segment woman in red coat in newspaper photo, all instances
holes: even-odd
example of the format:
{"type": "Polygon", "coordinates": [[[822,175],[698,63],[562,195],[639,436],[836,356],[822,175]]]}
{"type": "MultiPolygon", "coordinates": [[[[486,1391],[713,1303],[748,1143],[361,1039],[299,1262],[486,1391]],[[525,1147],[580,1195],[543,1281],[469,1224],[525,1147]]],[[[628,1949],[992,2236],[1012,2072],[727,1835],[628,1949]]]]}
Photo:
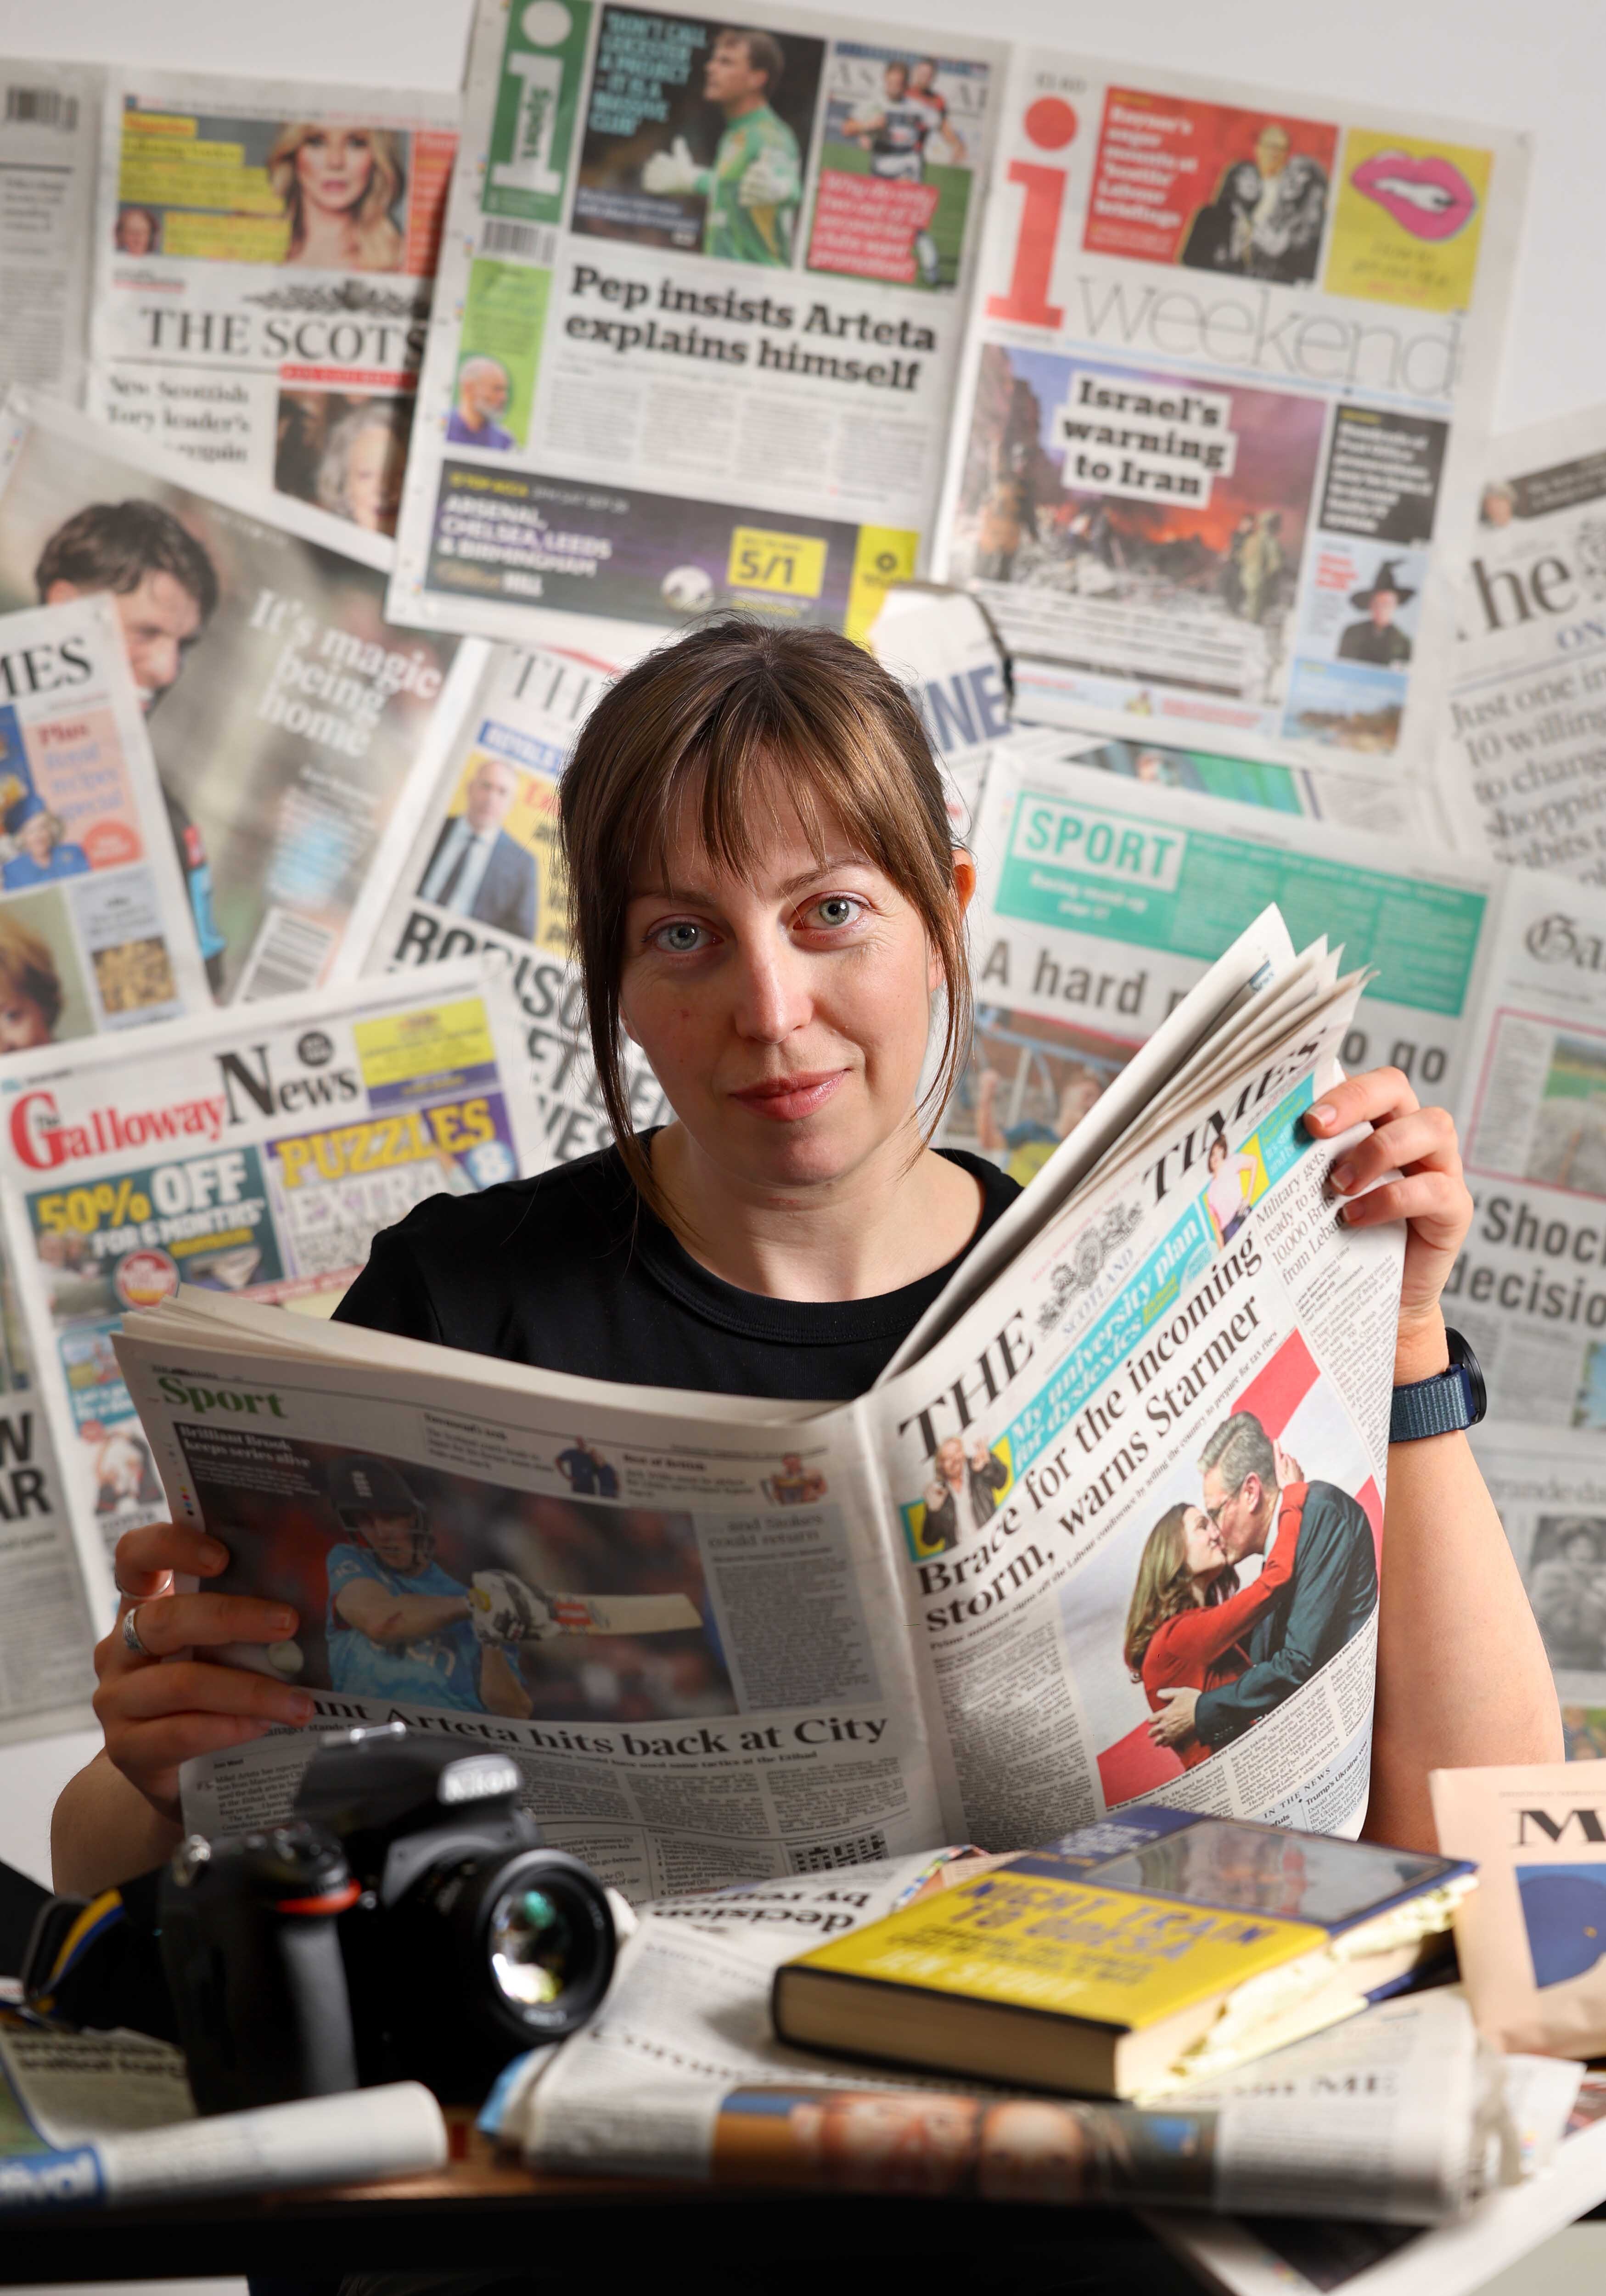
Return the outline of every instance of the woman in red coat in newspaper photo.
{"type": "MultiPolygon", "coordinates": [[[[1292,1580],[1299,1513],[1294,1506],[1258,1578],[1238,1588],[1219,1531],[1204,1508],[1179,1504],[1169,1508],[1153,1527],[1140,1561],[1127,1620],[1124,1654],[1134,1678],[1143,1683],[1151,1710],[1163,1711],[1162,1692],[1178,1687],[1209,1691],[1237,1679],[1251,1663],[1248,1638],[1250,1628],[1292,1580]]],[[[1195,1737],[1176,1749],[1185,1768],[1206,1761],[1213,1749],[1195,1737]]],[[[1297,1498],[1304,1487],[1296,1481],[1285,1488],[1285,1496],[1297,1498]]]]}
{"type": "MultiPolygon", "coordinates": [[[[964,915],[977,886],[975,860],[953,837],[938,763],[910,695],[867,652],[832,630],[728,616],[647,653],[610,685],[582,727],[561,787],[561,832],[596,1073],[615,1139],[608,1150],[468,1197],[433,1196],[381,1234],[338,1312],[348,1324],[590,1378],[791,1400],[843,1401],[864,1395],[1019,1190],[987,1160],[932,1144],[945,1104],[968,1061],[972,979],[964,915]],[[643,1136],[635,1126],[625,1064],[627,1037],[652,1068],[674,1119],[643,1136]]],[[[1561,1759],[1563,1740],[1552,1676],[1513,1556],[1463,1431],[1389,1446],[1367,1834],[1394,1846],[1434,1848],[1428,1774],[1436,1767],[1561,1759]]],[[[279,1644],[298,1630],[292,1605],[204,1590],[231,1565],[224,1541],[160,1523],[125,1534],[116,1554],[123,1613],[96,1652],[105,1750],[62,1792],[53,1829],[58,1885],[89,1893],[156,1865],[180,1841],[179,1765],[313,1718],[305,1689],[211,1657],[230,1643],[279,1644]]],[[[1396,1387],[1443,1375],[1450,1362],[1440,1295],[1473,1217],[1452,1119],[1391,1068],[1335,1081],[1300,1120],[1317,1148],[1332,1215],[1356,1228],[1404,1225],[1403,1284],[1389,1366],[1396,1387]]],[[[1267,1551],[1270,1466],[1223,1489],[1213,1510],[1229,1552],[1267,1551]]],[[[1243,1696],[1233,1685],[1172,1688],[1150,1726],[1185,1744],[1199,1709],[1243,1696]]],[[[1196,1630],[1179,1605],[1168,1643],[1196,1630]]]]}

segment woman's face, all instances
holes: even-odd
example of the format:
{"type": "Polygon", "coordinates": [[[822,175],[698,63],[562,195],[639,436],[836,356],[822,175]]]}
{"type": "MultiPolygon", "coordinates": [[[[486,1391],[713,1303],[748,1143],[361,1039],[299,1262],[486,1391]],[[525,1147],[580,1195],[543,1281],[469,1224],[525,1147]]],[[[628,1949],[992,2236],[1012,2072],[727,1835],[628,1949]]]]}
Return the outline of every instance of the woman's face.
{"type": "Polygon", "coordinates": [[[23,825],[18,842],[37,866],[44,867],[49,864],[56,841],[56,831],[51,817],[44,814],[34,814],[23,825]]]}
{"type": "Polygon", "coordinates": [[[299,146],[295,159],[296,176],[307,204],[332,214],[346,214],[359,205],[373,176],[373,159],[370,140],[365,130],[328,128],[313,130],[299,146]]]}
{"type": "Polygon", "coordinates": [[[20,991],[0,991],[0,1055],[52,1043],[52,1027],[37,1000],[20,991]]]}
{"type": "MultiPolygon", "coordinates": [[[[846,832],[826,822],[822,861],[777,776],[755,808],[772,826],[747,881],[712,863],[695,832],[696,802],[683,804],[671,825],[661,882],[647,868],[634,886],[626,917],[620,1006],[627,1031],[646,1054],[692,1143],[733,1185],[759,1191],[815,1186],[845,1178],[897,1136],[906,1140],[927,1046],[932,994],[942,976],[919,914],[878,868],[854,850],[846,832]]],[[[975,874],[967,855],[955,865],[956,898],[968,901],[975,874]]]]}
{"type": "Polygon", "coordinates": [[[1218,1135],[1210,1145],[1207,1160],[1209,1171],[1213,1174],[1222,1168],[1227,1154],[1225,1140],[1218,1135]]]}
{"type": "Polygon", "coordinates": [[[1183,1530],[1184,1560],[1190,1574],[1196,1579],[1211,1580],[1220,1573],[1226,1562],[1225,1548],[1218,1531],[1202,1509],[1189,1507],[1184,1512],[1183,1530]]]}
{"type": "Polygon", "coordinates": [[[389,533],[394,530],[397,493],[396,480],[401,461],[396,439],[387,425],[376,422],[361,430],[354,441],[348,462],[343,499],[353,523],[368,531],[389,533]]]}

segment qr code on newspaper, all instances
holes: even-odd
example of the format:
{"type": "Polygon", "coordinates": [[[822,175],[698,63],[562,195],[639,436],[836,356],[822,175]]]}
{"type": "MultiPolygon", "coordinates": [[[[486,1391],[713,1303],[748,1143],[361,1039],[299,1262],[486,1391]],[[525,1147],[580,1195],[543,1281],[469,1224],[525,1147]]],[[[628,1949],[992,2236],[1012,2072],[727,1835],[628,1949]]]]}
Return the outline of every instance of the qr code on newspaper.
{"type": "Polygon", "coordinates": [[[792,1872],[799,1874],[823,1872],[888,1857],[890,1846],[883,1831],[871,1830],[832,1842],[813,1844],[789,1849],[792,1872]]]}

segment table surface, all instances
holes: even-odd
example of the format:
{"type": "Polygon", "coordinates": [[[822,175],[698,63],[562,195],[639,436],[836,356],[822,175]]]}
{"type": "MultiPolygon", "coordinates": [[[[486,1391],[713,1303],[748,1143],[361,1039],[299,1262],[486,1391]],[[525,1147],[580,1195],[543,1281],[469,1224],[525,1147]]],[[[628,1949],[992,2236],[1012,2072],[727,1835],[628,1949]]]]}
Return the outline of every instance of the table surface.
{"type": "Polygon", "coordinates": [[[694,2184],[538,2176],[497,2156],[463,2116],[450,2116],[454,2159],[438,2171],[365,2185],[121,2210],[99,2210],[7,2218],[0,2242],[0,2284],[237,2276],[332,2283],[347,2271],[446,2270],[500,2265],[581,2275],[594,2286],[604,2255],[632,2277],[660,2279],[677,2254],[701,2279],[774,2259],[762,2284],[789,2287],[788,2264],[840,2292],[844,2265],[873,2267],[880,2285],[887,2261],[994,2267],[1005,2249],[1012,2272],[1050,2272],[1048,2285],[1122,2288],[1146,2296],[1198,2296],[1199,2284],[1127,2213],[841,2194],[719,2192],[694,2184]]]}

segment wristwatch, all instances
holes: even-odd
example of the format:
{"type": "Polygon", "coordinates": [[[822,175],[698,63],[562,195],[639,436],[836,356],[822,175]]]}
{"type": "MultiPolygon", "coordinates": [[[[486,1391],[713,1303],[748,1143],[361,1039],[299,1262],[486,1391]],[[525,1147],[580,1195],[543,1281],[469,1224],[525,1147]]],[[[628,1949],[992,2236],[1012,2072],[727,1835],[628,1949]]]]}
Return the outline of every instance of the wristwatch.
{"type": "Polygon", "coordinates": [[[1446,1330],[1451,1366],[1439,1374],[1393,1388],[1389,1442],[1410,1441],[1468,1429],[1484,1419],[1487,1408],[1485,1381],[1475,1354],[1464,1337],[1454,1330],[1446,1330]]]}

